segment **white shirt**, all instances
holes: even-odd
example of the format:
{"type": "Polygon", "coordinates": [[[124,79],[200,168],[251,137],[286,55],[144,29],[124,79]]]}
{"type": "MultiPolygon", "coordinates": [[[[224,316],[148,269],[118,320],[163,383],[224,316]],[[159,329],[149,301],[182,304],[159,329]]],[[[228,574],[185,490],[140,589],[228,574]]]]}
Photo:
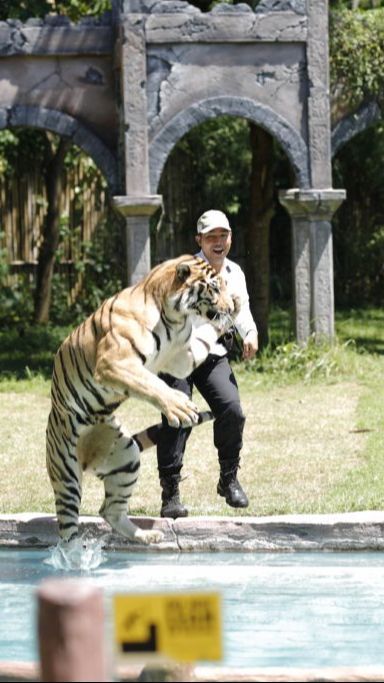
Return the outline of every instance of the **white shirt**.
{"type": "MultiPolygon", "coordinates": [[[[240,311],[234,320],[236,328],[243,340],[249,331],[257,331],[256,325],[251,313],[249,303],[249,296],[247,291],[245,275],[240,266],[227,258],[225,258],[222,270],[220,272],[226,283],[229,295],[236,295],[240,300],[240,311]]],[[[208,261],[202,250],[196,255],[206,261],[208,261]]]]}

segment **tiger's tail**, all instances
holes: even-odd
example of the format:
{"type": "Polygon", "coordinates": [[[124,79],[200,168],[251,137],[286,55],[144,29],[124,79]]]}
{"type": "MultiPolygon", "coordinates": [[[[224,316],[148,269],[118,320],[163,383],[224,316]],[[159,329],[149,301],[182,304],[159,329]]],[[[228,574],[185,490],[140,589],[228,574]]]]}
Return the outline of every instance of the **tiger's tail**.
{"type": "MultiPolygon", "coordinates": [[[[136,442],[141,452],[150,448],[157,444],[159,435],[163,428],[163,423],[158,423],[147,428],[133,435],[132,434],[132,439],[136,442]]],[[[213,419],[213,415],[211,411],[203,411],[198,413],[198,421],[192,426],[197,426],[213,419]]]]}

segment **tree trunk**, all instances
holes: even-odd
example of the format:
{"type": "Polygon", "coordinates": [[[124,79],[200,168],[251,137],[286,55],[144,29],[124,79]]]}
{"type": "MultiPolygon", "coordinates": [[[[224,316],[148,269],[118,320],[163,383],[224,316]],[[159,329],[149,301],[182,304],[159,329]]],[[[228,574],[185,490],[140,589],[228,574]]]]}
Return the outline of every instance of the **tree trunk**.
{"type": "Polygon", "coordinates": [[[263,349],[268,343],[269,339],[268,328],[270,301],[270,251],[269,246],[270,222],[274,212],[273,158],[273,139],[270,134],[254,124],[250,122],[250,139],[252,154],[250,185],[250,214],[245,238],[246,250],[246,269],[251,311],[257,325],[259,334],[259,347],[263,349]]]}
{"type": "Polygon", "coordinates": [[[60,229],[60,199],[64,158],[71,144],[69,140],[61,138],[56,151],[52,156],[48,164],[46,174],[47,212],[45,217],[42,243],[39,252],[37,270],[37,277],[34,304],[34,322],[39,323],[48,323],[51,300],[52,279],[54,266],[55,256],[59,241],[60,229]]]}

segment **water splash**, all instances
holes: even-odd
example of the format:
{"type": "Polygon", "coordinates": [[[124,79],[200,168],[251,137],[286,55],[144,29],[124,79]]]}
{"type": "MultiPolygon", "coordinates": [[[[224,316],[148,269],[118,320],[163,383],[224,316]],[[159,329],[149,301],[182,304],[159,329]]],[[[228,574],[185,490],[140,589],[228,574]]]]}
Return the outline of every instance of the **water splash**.
{"type": "Polygon", "coordinates": [[[43,561],[48,564],[59,570],[71,571],[75,570],[88,571],[95,569],[100,566],[103,562],[107,561],[107,557],[103,551],[103,547],[105,543],[105,536],[95,538],[90,535],[86,532],[69,542],[61,541],[55,546],[50,548],[50,556],[43,561]]]}

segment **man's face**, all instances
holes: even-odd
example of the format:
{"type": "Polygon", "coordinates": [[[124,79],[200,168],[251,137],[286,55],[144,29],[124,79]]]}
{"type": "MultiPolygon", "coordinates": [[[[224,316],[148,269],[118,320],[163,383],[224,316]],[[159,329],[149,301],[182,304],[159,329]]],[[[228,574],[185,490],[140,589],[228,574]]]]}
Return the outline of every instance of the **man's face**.
{"type": "Polygon", "coordinates": [[[232,235],[231,231],[221,228],[215,228],[207,233],[198,235],[196,236],[196,240],[210,264],[219,272],[230,249],[232,240],[232,235]]]}

